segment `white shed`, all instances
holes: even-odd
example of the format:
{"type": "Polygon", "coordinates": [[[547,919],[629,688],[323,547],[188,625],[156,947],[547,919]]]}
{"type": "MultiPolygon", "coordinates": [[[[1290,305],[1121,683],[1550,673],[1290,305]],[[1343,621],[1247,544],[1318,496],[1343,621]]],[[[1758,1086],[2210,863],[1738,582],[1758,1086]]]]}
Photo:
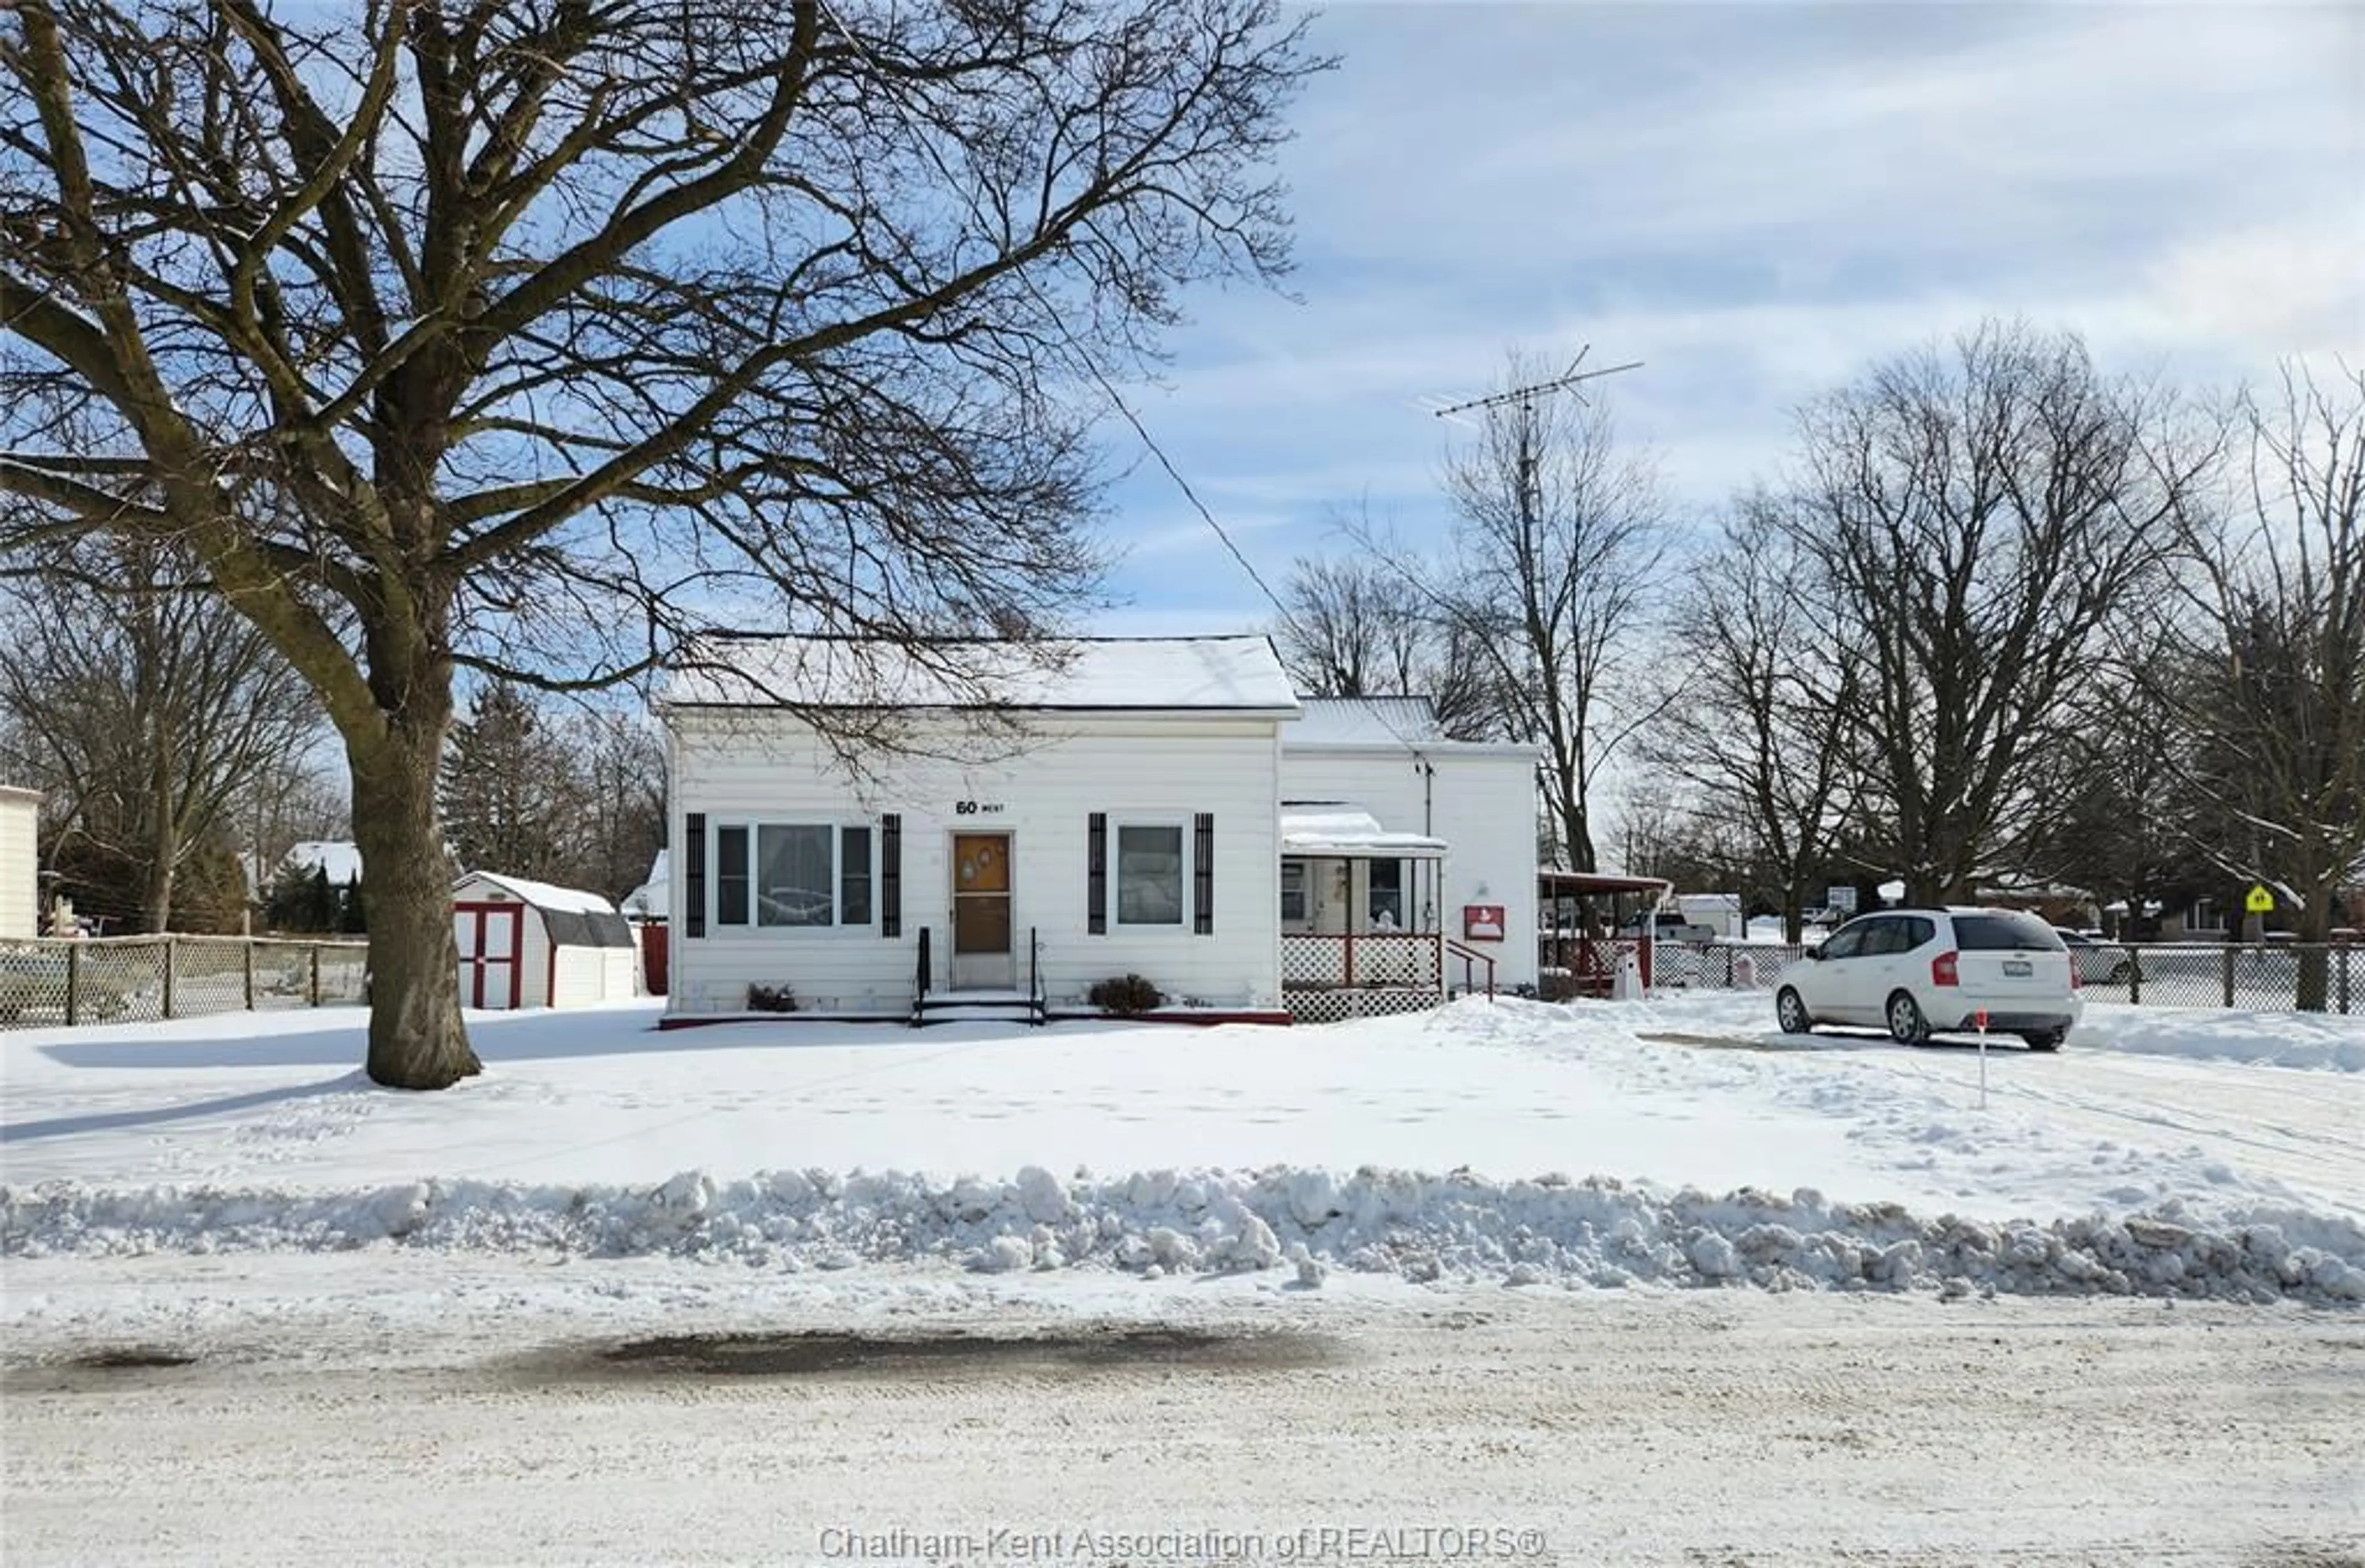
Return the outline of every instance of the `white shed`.
{"type": "Polygon", "coordinates": [[[37,820],[39,797],[37,791],[0,785],[0,937],[33,937],[38,932],[39,914],[37,878],[37,820]]]}
{"type": "Polygon", "coordinates": [[[574,1007],[627,999],[637,993],[638,957],[630,926],[612,903],[598,894],[489,872],[476,871],[463,875],[454,888],[454,927],[458,954],[461,1004],[470,1008],[574,1007]]]}

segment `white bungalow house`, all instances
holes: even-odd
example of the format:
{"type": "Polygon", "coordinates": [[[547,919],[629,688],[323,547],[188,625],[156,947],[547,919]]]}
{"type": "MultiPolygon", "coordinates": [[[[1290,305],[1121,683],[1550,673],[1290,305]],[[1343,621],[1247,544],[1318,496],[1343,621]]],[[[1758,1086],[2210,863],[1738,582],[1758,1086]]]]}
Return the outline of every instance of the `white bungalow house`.
{"type": "Polygon", "coordinates": [[[1138,973],[1194,1015],[1286,1020],[1279,969],[1281,731],[1300,709],[1269,640],[1261,636],[1073,640],[1047,668],[1038,651],[991,641],[936,643],[914,650],[808,636],[727,636],[694,647],[669,675],[657,702],[667,730],[672,826],[668,1023],[787,1009],[846,1015],[1038,1017],[1084,1008],[1095,983],[1138,973]]]}
{"type": "Polygon", "coordinates": [[[1527,988],[1537,980],[1534,748],[1445,741],[1426,698],[1298,700],[1266,637],[1083,639],[1064,644],[1052,666],[1016,645],[984,641],[932,644],[915,654],[824,637],[728,636],[692,650],[661,691],[674,816],[664,887],[635,897],[667,914],[668,1023],[781,1010],[887,1018],[996,1016],[1034,1020],[1088,1010],[1096,983],[1138,973],[1160,990],[1172,1016],[1317,1021],[1428,1006],[1463,990],[1527,988]]]}

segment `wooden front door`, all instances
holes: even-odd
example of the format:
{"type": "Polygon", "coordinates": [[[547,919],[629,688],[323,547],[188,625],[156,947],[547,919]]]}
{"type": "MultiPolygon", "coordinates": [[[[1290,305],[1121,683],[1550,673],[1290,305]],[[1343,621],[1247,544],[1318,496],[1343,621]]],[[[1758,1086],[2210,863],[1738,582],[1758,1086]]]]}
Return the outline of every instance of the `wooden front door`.
{"type": "Polygon", "coordinates": [[[1010,989],[1015,986],[1016,975],[1012,914],[1011,839],[1007,834],[955,834],[953,837],[953,935],[952,985],[957,989],[1010,989]]]}

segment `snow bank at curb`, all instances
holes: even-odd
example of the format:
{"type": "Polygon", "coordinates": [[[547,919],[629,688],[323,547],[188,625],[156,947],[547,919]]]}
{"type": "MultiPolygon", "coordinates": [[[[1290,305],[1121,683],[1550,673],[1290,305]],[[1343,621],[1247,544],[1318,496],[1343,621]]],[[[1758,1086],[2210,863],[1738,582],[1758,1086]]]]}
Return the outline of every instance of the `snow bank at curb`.
{"type": "Polygon", "coordinates": [[[784,1170],[725,1182],[692,1170],[653,1188],[435,1182],[332,1193],[164,1187],[117,1190],[67,1182],[0,1189],[0,1256],[338,1249],[380,1243],[442,1249],[612,1256],[663,1255],[796,1271],[933,1259],[989,1271],[1092,1268],[1157,1277],[1282,1269],[1313,1287],[1333,1268],[1404,1277],[1574,1287],[1745,1284],[1766,1288],[2138,1295],[2328,1304],[2365,1301],[2365,1226],[2290,1209],[2199,1218],[2174,1202],[2146,1214],[2002,1224],[1911,1215],[1899,1205],[1835,1204],[1816,1192],[1657,1193],[1601,1178],[1493,1182],[1463,1170],[1442,1176],[1367,1169],[1342,1181],[1323,1170],[1279,1167],[1257,1172],[1160,1170],[1109,1180],[1029,1168],[1010,1182],[784,1170]]]}

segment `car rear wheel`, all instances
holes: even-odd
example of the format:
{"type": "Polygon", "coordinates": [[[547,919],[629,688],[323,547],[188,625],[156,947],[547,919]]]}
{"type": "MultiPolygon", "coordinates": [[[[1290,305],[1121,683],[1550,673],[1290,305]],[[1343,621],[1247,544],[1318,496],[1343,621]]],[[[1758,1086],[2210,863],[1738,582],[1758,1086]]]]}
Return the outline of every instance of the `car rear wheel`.
{"type": "Polygon", "coordinates": [[[1777,999],[1777,1023],[1783,1034],[1802,1035],[1811,1032],[1813,1021],[1798,992],[1793,989],[1785,987],[1778,994],[1777,999]]]}
{"type": "Polygon", "coordinates": [[[1924,1042],[1930,1037],[1927,1021],[1913,997],[1908,992],[1900,991],[1893,994],[1887,1004],[1886,1014],[1889,1030],[1893,1039],[1901,1044],[1917,1045],[1924,1042]]]}
{"type": "Polygon", "coordinates": [[[2064,1041],[2064,1031],[2056,1030],[2029,1033],[2023,1036],[2030,1049],[2040,1052],[2052,1052],[2059,1050],[2064,1041]]]}

